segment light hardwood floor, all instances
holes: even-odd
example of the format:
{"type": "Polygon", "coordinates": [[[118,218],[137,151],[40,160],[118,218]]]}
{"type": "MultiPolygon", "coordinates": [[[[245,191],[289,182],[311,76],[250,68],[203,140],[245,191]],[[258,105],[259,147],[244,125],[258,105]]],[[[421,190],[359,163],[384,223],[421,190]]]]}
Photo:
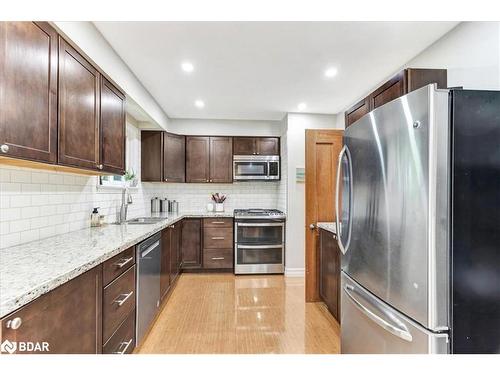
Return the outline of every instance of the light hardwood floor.
{"type": "Polygon", "coordinates": [[[286,278],[282,276],[235,276],[231,274],[182,274],[176,287],[141,346],[134,352],[143,354],[148,353],[194,354],[201,353],[335,353],[340,353],[340,330],[338,324],[321,303],[304,303],[304,278],[286,278]]]}

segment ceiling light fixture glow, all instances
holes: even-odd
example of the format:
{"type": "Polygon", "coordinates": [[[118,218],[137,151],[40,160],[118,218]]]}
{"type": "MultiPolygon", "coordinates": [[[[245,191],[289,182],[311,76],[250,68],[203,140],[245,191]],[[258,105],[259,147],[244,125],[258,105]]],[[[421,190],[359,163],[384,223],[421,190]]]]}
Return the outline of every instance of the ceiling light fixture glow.
{"type": "Polygon", "coordinates": [[[299,103],[297,107],[299,111],[302,111],[306,109],[307,107],[306,103],[302,103],[304,102],[300,103],[299,103]]]}
{"type": "Polygon", "coordinates": [[[184,72],[191,73],[194,69],[194,67],[192,63],[188,62],[185,62],[181,64],[181,67],[184,72]]]}
{"type": "Polygon", "coordinates": [[[333,67],[326,69],[324,75],[325,73],[325,77],[330,78],[331,78],[337,75],[337,69],[333,67]]]}
{"type": "Polygon", "coordinates": [[[196,100],[194,104],[195,104],[195,106],[199,108],[203,108],[205,105],[205,103],[201,100],[196,100]]]}

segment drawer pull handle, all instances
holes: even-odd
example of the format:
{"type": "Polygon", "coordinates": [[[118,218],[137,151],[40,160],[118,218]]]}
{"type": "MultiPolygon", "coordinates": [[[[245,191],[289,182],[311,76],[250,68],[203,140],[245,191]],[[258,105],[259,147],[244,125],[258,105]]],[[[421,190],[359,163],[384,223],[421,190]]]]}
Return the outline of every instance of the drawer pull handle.
{"type": "Polygon", "coordinates": [[[6,322],[6,328],[11,328],[9,329],[17,330],[22,324],[22,319],[19,317],[17,317],[13,319],[6,322]]]}
{"type": "Polygon", "coordinates": [[[127,264],[133,260],[133,257],[129,257],[131,258],[121,259],[121,262],[115,263],[116,266],[121,269],[122,268],[127,264]]]}
{"type": "Polygon", "coordinates": [[[133,340],[134,339],[130,339],[128,342],[121,342],[119,346],[117,351],[113,352],[113,354],[121,354],[121,355],[125,354],[125,353],[131,344],[133,340]],[[124,346],[122,350],[119,349],[123,346],[124,346]]]}
{"type": "Polygon", "coordinates": [[[223,260],[226,258],[222,257],[213,257],[210,259],[215,260],[223,260]]]}
{"type": "Polygon", "coordinates": [[[226,238],[222,236],[223,237],[212,237],[212,240],[223,240],[226,238]]]}
{"type": "Polygon", "coordinates": [[[223,224],[226,222],[222,221],[212,221],[212,224],[223,224]]]}
{"type": "Polygon", "coordinates": [[[133,292],[132,290],[130,293],[126,294],[121,294],[118,296],[124,296],[124,297],[120,299],[116,299],[112,302],[118,304],[118,306],[121,306],[132,296],[133,292]]]}

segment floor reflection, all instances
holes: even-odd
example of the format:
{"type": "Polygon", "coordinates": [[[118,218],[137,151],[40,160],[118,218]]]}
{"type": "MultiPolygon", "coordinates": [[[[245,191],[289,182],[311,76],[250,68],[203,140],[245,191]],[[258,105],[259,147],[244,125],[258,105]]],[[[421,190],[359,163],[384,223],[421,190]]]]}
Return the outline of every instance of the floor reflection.
{"type": "Polygon", "coordinates": [[[140,353],[339,353],[339,325],[322,304],[305,304],[304,299],[304,282],[302,278],[286,278],[282,276],[235,276],[231,274],[183,274],[170,298],[141,347],[136,351],[140,353]]]}

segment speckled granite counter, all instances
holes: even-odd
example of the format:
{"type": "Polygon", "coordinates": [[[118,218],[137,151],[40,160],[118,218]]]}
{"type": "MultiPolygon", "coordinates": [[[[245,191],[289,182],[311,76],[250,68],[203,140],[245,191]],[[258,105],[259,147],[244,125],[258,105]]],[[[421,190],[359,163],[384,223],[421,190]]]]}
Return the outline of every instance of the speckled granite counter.
{"type": "Polygon", "coordinates": [[[186,217],[233,217],[232,212],[184,212],[177,214],[158,214],[154,215],[165,219],[155,224],[127,224],[119,225],[111,224],[98,228],[90,228],[48,238],[5,249],[0,252],[0,317],[4,316],[51,290],[76,277],[126,249],[138,243],[166,227],[186,217]]]}
{"type": "Polygon", "coordinates": [[[334,222],[318,222],[317,225],[318,228],[323,229],[330,232],[334,234],[336,234],[336,223],[334,222]]]}

